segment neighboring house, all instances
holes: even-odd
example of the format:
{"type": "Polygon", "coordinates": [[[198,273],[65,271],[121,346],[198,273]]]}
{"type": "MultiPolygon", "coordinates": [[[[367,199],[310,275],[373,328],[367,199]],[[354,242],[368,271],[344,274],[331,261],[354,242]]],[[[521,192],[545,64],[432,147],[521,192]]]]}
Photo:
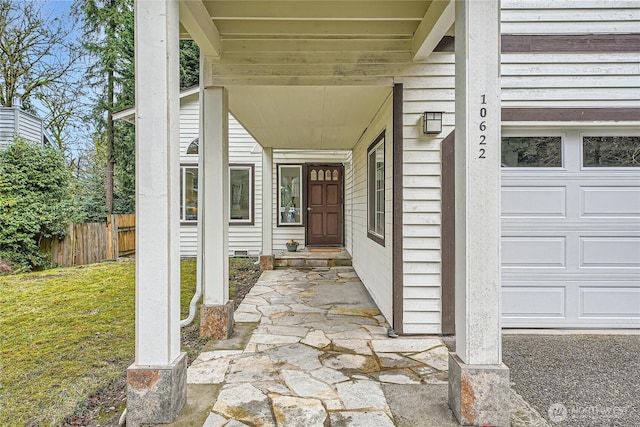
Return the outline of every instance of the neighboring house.
{"type": "MultiPolygon", "coordinates": [[[[618,0],[608,2],[504,0],[500,3],[471,1],[375,2],[335,2],[327,13],[321,1],[300,2],[298,8],[281,8],[264,1],[255,11],[240,3],[217,6],[208,1],[180,1],[181,36],[195,39],[203,53],[201,138],[206,179],[198,218],[203,221],[204,306],[224,305],[226,281],[219,255],[244,249],[237,238],[240,227],[227,222],[235,210],[235,177],[223,177],[218,170],[234,163],[252,164],[263,185],[255,184],[253,228],[247,228],[247,252],[258,250],[264,259],[285,248],[284,241],[293,238],[305,245],[342,245],[352,256],[354,268],[389,323],[402,334],[444,334],[456,332],[457,348],[466,364],[500,366],[500,327],[640,328],[640,44],[640,6],[636,1],[618,0]],[[240,122],[254,138],[244,146],[235,143],[240,122]],[[425,127],[425,119],[438,119],[442,112],[441,131],[425,127]],[[221,216],[219,202],[226,197],[230,214],[221,216]],[[248,247],[257,238],[260,246],[248,247]]],[[[139,105],[153,121],[176,117],[164,106],[139,105]]],[[[161,349],[170,333],[156,341],[140,339],[137,346],[161,349]]],[[[139,21],[138,26],[159,32],[172,21],[158,18],[157,25],[139,21]]],[[[154,59],[150,52],[138,51],[138,65],[154,59]]],[[[165,177],[148,169],[147,185],[165,177]]],[[[172,48],[158,45],[158,57],[169,57],[172,48]]],[[[154,123],[141,120],[136,125],[150,133],[154,123]]],[[[167,87],[168,78],[157,76],[154,87],[167,87]]],[[[141,148],[152,154],[152,148],[140,137],[141,148]]],[[[155,102],[172,98],[167,89],[155,102]]],[[[169,128],[162,143],[170,147],[169,128]]],[[[147,70],[145,78],[153,79],[154,69],[147,70]]],[[[169,170],[173,158],[161,165],[169,170]]],[[[167,215],[156,218],[164,225],[167,215]]]]}
{"type": "Polygon", "coordinates": [[[14,136],[19,136],[25,139],[42,144],[48,143],[48,139],[45,132],[42,120],[38,117],[21,109],[20,107],[0,107],[0,150],[13,142],[14,136]]]}

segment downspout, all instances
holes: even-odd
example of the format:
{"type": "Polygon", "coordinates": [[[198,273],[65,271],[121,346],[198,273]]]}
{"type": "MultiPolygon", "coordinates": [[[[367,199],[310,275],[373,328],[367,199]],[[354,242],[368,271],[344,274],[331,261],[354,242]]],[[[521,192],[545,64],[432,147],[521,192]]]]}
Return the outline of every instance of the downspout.
{"type": "Polygon", "coordinates": [[[195,318],[196,312],[196,306],[198,302],[202,295],[202,287],[200,271],[201,267],[201,263],[198,261],[197,266],[196,291],[190,302],[189,311],[189,316],[185,319],[181,320],[180,325],[181,327],[185,327],[191,324],[195,318]]]}

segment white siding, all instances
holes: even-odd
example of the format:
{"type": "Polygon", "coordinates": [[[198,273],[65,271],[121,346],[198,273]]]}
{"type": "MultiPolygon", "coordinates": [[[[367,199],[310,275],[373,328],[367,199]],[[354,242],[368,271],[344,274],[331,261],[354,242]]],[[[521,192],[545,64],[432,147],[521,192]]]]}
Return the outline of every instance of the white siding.
{"type": "Polygon", "coordinates": [[[13,141],[14,136],[18,135],[27,140],[39,143],[43,143],[43,133],[42,120],[38,117],[14,107],[2,107],[0,110],[0,149],[13,141]]]}
{"type": "Polygon", "coordinates": [[[640,52],[614,52],[597,54],[548,53],[502,54],[502,107],[637,107],[640,103],[640,52]]]}
{"type": "Polygon", "coordinates": [[[20,110],[17,115],[18,123],[18,134],[23,138],[30,141],[36,142],[42,144],[43,127],[42,120],[36,116],[26,112],[20,110]]]}
{"type": "MultiPolygon", "coordinates": [[[[246,130],[245,130],[231,114],[229,118],[229,163],[254,164],[254,225],[229,226],[229,255],[246,254],[253,256],[258,256],[261,249],[261,228],[262,208],[261,204],[262,184],[262,149],[246,130]]],[[[199,134],[199,108],[198,93],[181,98],[180,123],[180,157],[181,163],[195,165],[198,161],[198,155],[187,155],[186,151],[188,147],[199,134]]],[[[195,257],[197,253],[197,223],[181,223],[180,234],[181,257],[195,257]]]]}
{"type": "Polygon", "coordinates": [[[640,6],[636,0],[612,0],[604,1],[582,0],[502,0],[501,5],[502,12],[501,17],[502,22],[501,29],[503,33],[516,34],[567,34],[590,33],[632,33],[637,32],[640,25],[640,6]]]}
{"type": "Polygon", "coordinates": [[[16,132],[16,109],[12,108],[0,108],[0,149],[11,143],[16,132]]]}
{"type": "MultiPolygon", "coordinates": [[[[502,55],[502,93],[503,107],[637,107],[640,103],[640,52],[566,53],[530,53],[507,53],[502,55]]],[[[607,2],[597,2],[586,0],[556,1],[551,0],[502,0],[502,34],[568,34],[575,35],[604,33],[608,34],[635,33],[640,27],[640,2],[619,0],[607,2]]]]}
{"type": "Polygon", "coordinates": [[[404,138],[403,175],[403,293],[404,297],[403,318],[403,332],[411,334],[441,333],[441,185],[441,142],[454,128],[455,108],[454,53],[433,53],[424,67],[424,75],[397,77],[396,81],[404,84],[403,127],[404,138]],[[443,111],[443,132],[435,136],[426,136],[421,133],[422,115],[426,111],[443,111]],[[430,71],[436,65],[439,71],[436,76],[430,71]]]}
{"type": "Polygon", "coordinates": [[[353,241],[352,246],[353,266],[381,311],[391,324],[393,320],[393,291],[392,287],[393,279],[392,227],[393,211],[393,190],[392,186],[393,172],[393,139],[392,98],[390,95],[354,149],[353,154],[353,178],[352,189],[353,199],[352,203],[353,215],[352,235],[353,241]],[[379,135],[383,131],[385,131],[385,241],[383,246],[367,237],[367,151],[369,146],[379,135]]]}
{"type": "Polygon", "coordinates": [[[353,254],[353,202],[354,169],[353,160],[353,152],[349,152],[345,161],[344,178],[344,189],[345,193],[344,197],[345,203],[344,210],[345,208],[345,237],[345,249],[351,254],[353,254]]]}

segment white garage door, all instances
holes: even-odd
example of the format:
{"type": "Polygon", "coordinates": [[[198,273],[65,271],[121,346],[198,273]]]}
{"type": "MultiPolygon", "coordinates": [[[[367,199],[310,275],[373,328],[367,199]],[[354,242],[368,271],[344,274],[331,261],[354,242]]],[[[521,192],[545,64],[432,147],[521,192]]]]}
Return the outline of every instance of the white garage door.
{"type": "Polygon", "coordinates": [[[637,132],[564,130],[560,132],[547,130],[543,132],[504,131],[502,147],[502,307],[504,327],[631,328],[640,327],[640,138],[637,132]]]}

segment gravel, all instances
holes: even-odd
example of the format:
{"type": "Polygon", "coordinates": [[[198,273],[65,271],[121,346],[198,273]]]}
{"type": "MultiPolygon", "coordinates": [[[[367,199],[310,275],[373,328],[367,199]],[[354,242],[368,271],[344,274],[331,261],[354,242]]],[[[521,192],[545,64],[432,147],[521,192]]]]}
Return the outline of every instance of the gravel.
{"type": "Polygon", "coordinates": [[[553,426],[640,426],[640,335],[503,335],[503,361],[510,368],[512,387],[553,426]]]}

